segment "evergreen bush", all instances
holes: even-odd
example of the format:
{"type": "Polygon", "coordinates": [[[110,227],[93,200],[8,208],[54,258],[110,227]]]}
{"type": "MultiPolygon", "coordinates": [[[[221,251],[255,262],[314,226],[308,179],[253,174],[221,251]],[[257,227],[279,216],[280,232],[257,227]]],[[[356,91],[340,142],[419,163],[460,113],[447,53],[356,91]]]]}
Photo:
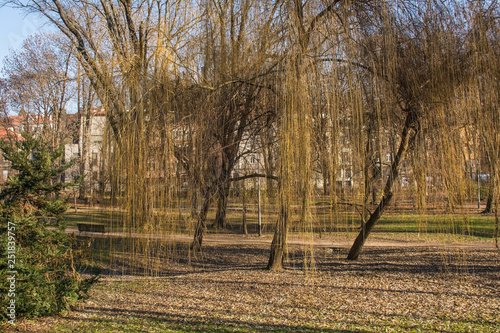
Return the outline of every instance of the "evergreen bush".
{"type": "Polygon", "coordinates": [[[97,275],[84,279],[79,273],[79,266],[84,260],[84,250],[73,235],[66,235],[63,214],[67,208],[66,202],[61,196],[61,191],[76,183],[62,183],[61,176],[72,164],[62,162],[63,149],[52,150],[31,135],[23,135],[23,139],[13,143],[6,141],[0,142],[0,148],[6,161],[10,162],[15,174],[9,178],[0,194],[0,252],[2,256],[0,263],[0,298],[2,302],[2,309],[0,317],[2,321],[12,321],[14,312],[16,320],[22,317],[28,318],[55,314],[69,309],[79,299],[86,296],[89,286],[97,280],[97,275]],[[10,311],[8,307],[15,300],[15,311],[10,311]],[[15,258],[15,262],[7,260],[15,258]]]}

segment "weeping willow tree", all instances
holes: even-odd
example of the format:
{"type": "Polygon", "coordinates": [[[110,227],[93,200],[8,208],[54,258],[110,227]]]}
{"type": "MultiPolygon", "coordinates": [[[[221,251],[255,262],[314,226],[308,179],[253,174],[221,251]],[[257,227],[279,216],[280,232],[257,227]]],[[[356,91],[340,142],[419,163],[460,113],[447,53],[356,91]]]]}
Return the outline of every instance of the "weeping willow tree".
{"type": "MultiPolygon", "coordinates": [[[[315,3],[307,3],[299,0],[286,4],[283,8],[283,15],[287,18],[286,22],[287,38],[284,43],[284,59],[281,67],[283,78],[281,82],[281,99],[278,122],[279,133],[278,192],[279,210],[267,269],[274,270],[279,270],[283,268],[283,262],[287,247],[287,235],[290,222],[293,221],[292,203],[300,203],[300,213],[299,222],[306,233],[312,235],[312,222],[309,209],[311,190],[312,144],[313,116],[312,93],[311,88],[315,71],[315,60],[310,57],[310,53],[321,47],[322,38],[317,39],[314,35],[324,20],[332,16],[341,1],[334,1],[322,8],[315,3]]],[[[306,252],[306,262],[309,255],[313,264],[312,244],[306,252]]]]}
{"type": "Polygon", "coordinates": [[[499,75],[499,50],[500,27],[498,19],[499,8],[497,2],[471,2],[468,8],[468,19],[470,32],[468,36],[467,45],[470,50],[471,56],[469,69],[470,73],[470,81],[465,85],[463,94],[467,94],[471,97],[464,104],[464,108],[467,112],[469,126],[471,127],[471,135],[475,138],[472,159],[476,164],[476,175],[479,184],[481,158],[489,167],[489,182],[486,206],[483,213],[490,213],[495,211],[496,224],[495,229],[495,239],[498,239],[498,190],[500,151],[499,147],[500,141],[499,85],[498,81],[499,75]]]}
{"type": "MultiPolygon", "coordinates": [[[[391,118],[400,130],[398,147],[393,153],[391,163],[380,201],[362,228],[349,253],[348,259],[355,260],[359,255],[366,239],[394,196],[393,188],[403,161],[407,154],[416,150],[417,138],[422,128],[427,122],[435,124],[441,121],[436,128],[440,131],[448,130],[448,124],[442,122],[451,118],[450,101],[454,96],[456,89],[463,79],[462,70],[465,56],[461,52],[460,45],[463,41],[456,34],[458,23],[449,8],[430,2],[412,5],[395,2],[388,2],[381,7],[378,29],[370,31],[371,45],[369,63],[374,75],[381,77],[382,93],[391,118]]],[[[445,151],[451,151],[445,146],[439,146],[436,151],[441,157],[445,151]]],[[[454,160],[451,154],[446,156],[454,160]]]]}
{"type": "Polygon", "coordinates": [[[205,97],[197,117],[197,130],[204,139],[197,141],[202,145],[195,149],[202,155],[202,151],[210,153],[202,160],[206,165],[205,171],[201,172],[204,178],[199,184],[203,202],[197,218],[195,234],[191,247],[195,251],[201,248],[208,210],[213,200],[217,202],[214,226],[218,228],[226,228],[226,212],[230,187],[233,181],[233,171],[239,160],[259,148],[258,133],[269,124],[263,123],[259,119],[272,115],[275,111],[265,103],[260,102],[273,92],[271,73],[276,65],[276,60],[267,53],[270,46],[274,44],[275,33],[272,24],[277,5],[270,5],[263,1],[215,1],[204,4],[204,14],[201,26],[200,42],[203,66],[200,75],[201,82],[200,86],[205,97]]]}
{"type": "Polygon", "coordinates": [[[198,21],[196,10],[189,1],[164,2],[160,1],[140,2],[111,0],[96,2],[49,1],[8,1],[27,10],[41,13],[65,35],[75,48],[75,54],[106,113],[107,132],[103,144],[105,152],[102,164],[108,171],[102,175],[110,180],[101,182],[100,191],[110,193],[111,199],[125,215],[119,227],[122,231],[145,233],[147,237],[131,237],[133,253],[145,253],[153,257],[163,252],[161,247],[154,247],[149,235],[161,235],[171,227],[168,219],[157,210],[166,211],[178,203],[172,200],[172,188],[177,184],[174,176],[176,167],[174,152],[175,139],[172,135],[176,118],[176,102],[173,96],[174,89],[187,81],[182,79],[180,63],[186,64],[182,68],[185,74],[191,63],[193,55],[183,50],[191,46],[187,33],[198,21]]]}
{"type": "Polygon", "coordinates": [[[313,264],[315,214],[313,185],[321,178],[324,200],[328,200],[330,230],[343,215],[352,220],[347,210],[352,208],[359,216],[359,233],[347,257],[357,260],[366,240],[399,190],[402,170],[416,181],[410,183],[416,195],[415,206],[423,213],[427,207],[429,174],[439,181],[449,212],[460,212],[472,194],[466,168],[472,157],[490,161],[490,191],[492,198],[498,181],[498,153],[497,34],[496,7],[455,1],[272,1],[247,0],[231,1],[150,1],[112,0],[88,2],[31,0],[6,2],[44,14],[71,42],[86,78],[106,112],[106,130],[100,190],[102,196],[109,197],[116,222],[113,228],[125,234],[133,257],[130,261],[136,265],[145,254],[149,273],[158,270],[158,259],[175,250],[169,236],[180,232],[194,235],[190,249],[200,251],[208,225],[209,212],[215,202],[214,228],[225,228],[232,183],[258,177],[267,179],[267,191],[276,197],[275,229],[267,268],[281,270],[287,254],[288,231],[292,229],[308,240],[304,253],[309,265],[313,264]],[[235,177],[236,166],[250,155],[261,159],[264,171],[256,170],[235,177]],[[184,214],[190,205],[191,217],[184,214]]]}
{"type": "MultiPolygon", "coordinates": [[[[300,144],[309,140],[307,133],[298,130],[302,125],[300,115],[309,115],[311,104],[294,102],[297,94],[300,101],[312,100],[308,88],[312,86],[311,82],[301,82],[305,67],[310,72],[320,62],[329,62],[333,73],[328,84],[337,88],[332,94],[334,101],[327,104],[334,118],[328,123],[330,127],[317,141],[325,141],[325,133],[329,131],[331,138],[329,146],[335,155],[330,160],[333,166],[339,159],[344,168],[350,164],[351,170],[340,170],[343,174],[357,175],[359,182],[351,193],[351,205],[360,207],[361,230],[348,255],[348,259],[357,259],[367,238],[393,199],[400,172],[409,159],[417,178],[418,207],[425,208],[426,175],[430,173],[439,174],[446,194],[449,208],[462,207],[466,198],[466,181],[464,177],[463,141],[459,130],[463,125],[464,108],[454,113],[459,90],[466,80],[466,70],[471,55],[461,47],[465,40],[460,7],[456,2],[437,3],[430,1],[411,3],[397,1],[377,2],[332,2],[314,15],[315,6],[297,1],[289,5],[289,35],[292,39],[287,45],[287,62],[284,71],[282,112],[280,122],[280,209],[276,232],[271,248],[269,268],[280,268],[290,212],[290,201],[301,202],[307,210],[307,191],[294,190],[287,180],[290,174],[305,176],[294,165],[309,167],[308,163],[298,163],[291,157],[290,142],[294,148],[310,149],[310,143],[305,148],[300,144]],[[309,39],[321,21],[330,34],[312,47],[309,39]],[[435,170],[427,170],[428,154],[424,153],[429,148],[436,157],[435,170]],[[321,43],[330,43],[329,52],[321,53],[321,43]],[[290,199],[285,193],[301,193],[301,198],[290,199]],[[307,63],[302,59],[306,53],[308,59],[315,58],[316,62],[307,63]],[[383,155],[387,156],[386,167],[382,163],[383,155]],[[340,18],[341,26],[334,23],[336,18],[340,18]],[[328,13],[335,13],[333,20],[328,13]],[[449,135],[450,128],[455,130],[449,135]]],[[[327,169],[324,156],[322,166],[325,173],[336,174],[327,169]]],[[[332,194],[332,203],[338,201],[332,194]]],[[[319,148],[325,153],[325,145],[319,148]]]]}

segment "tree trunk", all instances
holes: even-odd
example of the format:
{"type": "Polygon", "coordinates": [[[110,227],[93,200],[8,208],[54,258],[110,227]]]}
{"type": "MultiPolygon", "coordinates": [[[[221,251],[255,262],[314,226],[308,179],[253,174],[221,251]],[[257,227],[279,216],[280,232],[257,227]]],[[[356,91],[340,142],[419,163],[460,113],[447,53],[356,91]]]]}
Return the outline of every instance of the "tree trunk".
{"type": "Polygon", "coordinates": [[[80,176],[85,176],[79,189],[79,195],[80,199],[86,198],[90,186],[92,186],[90,179],[91,175],[86,173],[90,171],[90,154],[89,156],[90,136],[91,110],[90,109],[82,110],[80,118],[79,144],[80,156],[80,161],[79,170],[80,176]]]}
{"type": "Polygon", "coordinates": [[[194,218],[198,216],[198,212],[197,214],[198,208],[198,193],[196,189],[193,189],[191,197],[191,217],[194,218]]]}
{"type": "Polygon", "coordinates": [[[480,213],[484,214],[488,214],[492,212],[493,208],[493,195],[492,188],[490,188],[490,191],[489,191],[486,203],[486,206],[485,209],[480,213]]]}
{"type": "Polygon", "coordinates": [[[287,226],[288,214],[285,208],[282,207],[282,210],[279,216],[277,221],[276,228],[271,246],[271,251],[269,260],[267,268],[269,270],[280,270],[283,268],[284,252],[286,246],[287,236],[287,226]]]}
{"type": "MultiPolygon", "coordinates": [[[[273,151],[271,147],[274,139],[274,134],[273,136],[272,131],[269,127],[265,132],[264,137],[265,139],[263,151],[263,157],[265,172],[266,175],[275,175],[275,166],[273,156],[273,151]]],[[[266,178],[266,190],[268,197],[274,197],[275,194],[273,182],[271,178],[266,178]]],[[[267,120],[268,124],[272,122],[271,118],[268,118],[267,120]]]]}
{"type": "Polygon", "coordinates": [[[226,229],[226,215],[230,184],[228,179],[224,183],[219,186],[218,195],[217,208],[216,217],[214,225],[216,229],[226,229]]]}
{"type": "Polygon", "coordinates": [[[204,234],[206,230],[206,219],[210,205],[210,192],[208,189],[205,196],[203,205],[201,211],[198,215],[198,218],[196,227],[193,241],[190,247],[192,251],[197,252],[201,250],[203,238],[204,234]]]}
{"type": "MultiPolygon", "coordinates": [[[[500,230],[500,222],[498,210],[500,203],[500,198],[498,197],[496,198],[495,207],[495,229],[494,233],[495,245],[498,250],[500,250],[500,249],[498,241],[498,238],[500,234],[499,228],[500,230]]],[[[496,175],[494,173],[492,181],[495,179],[496,179],[496,175]]]]}
{"type": "Polygon", "coordinates": [[[328,184],[330,178],[328,174],[328,173],[323,172],[325,173],[322,174],[323,178],[323,194],[324,196],[328,196],[329,195],[329,191],[330,187],[329,182],[328,184]]]}
{"type": "Polygon", "coordinates": [[[243,233],[246,235],[248,235],[247,223],[246,218],[246,190],[244,187],[244,182],[242,182],[243,184],[241,191],[242,195],[242,200],[243,204],[242,209],[242,225],[243,233]]]}
{"type": "Polygon", "coordinates": [[[498,242],[500,223],[500,221],[498,213],[499,200],[497,198],[497,201],[495,205],[495,229],[494,233],[495,245],[498,250],[500,250],[499,244],[498,242]]]}
{"type": "Polygon", "coordinates": [[[267,270],[281,270],[283,267],[284,254],[287,238],[287,227],[290,208],[288,193],[284,187],[284,181],[286,182],[289,178],[283,176],[284,172],[283,164],[281,167],[281,179],[278,183],[278,188],[280,210],[273,239],[272,241],[270,255],[267,270]]]}
{"type": "MultiPolygon", "coordinates": [[[[391,202],[393,195],[392,189],[399,172],[399,166],[408,148],[410,139],[410,134],[412,127],[418,120],[414,114],[408,113],[404,127],[402,132],[400,144],[396,155],[391,166],[391,170],[385,185],[383,197],[375,211],[371,214],[369,219],[363,226],[359,234],[353,244],[349,252],[347,259],[350,260],[357,260],[364,245],[367,238],[375,225],[379,220],[385,209],[391,202]]],[[[414,138],[416,133],[411,137],[414,138]]]]}
{"type": "Polygon", "coordinates": [[[490,178],[490,182],[489,186],[488,195],[485,209],[480,213],[484,214],[488,214],[493,212],[493,204],[495,193],[496,185],[495,183],[494,176],[490,178]]]}

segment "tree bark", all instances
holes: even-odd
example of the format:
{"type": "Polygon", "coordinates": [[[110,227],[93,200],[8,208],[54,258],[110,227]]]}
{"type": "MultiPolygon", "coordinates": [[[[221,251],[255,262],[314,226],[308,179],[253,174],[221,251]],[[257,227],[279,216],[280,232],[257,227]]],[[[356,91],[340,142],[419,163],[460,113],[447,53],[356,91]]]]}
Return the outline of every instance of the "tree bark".
{"type": "Polygon", "coordinates": [[[490,178],[490,182],[489,186],[488,195],[485,209],[480,213],[484,214],[488,214],[493,212],[493,204],[495,193],[496,185],[495,183],[494,176],[490,178]]]}
{"type": "Polygon", "coordinates": [[[217,229],[226,229],[226,214],[228,201],[229,191],[230,182],[228,180],[219,186],[218,195],[217,208],[216,217],[214,225],[217,229]]]}
{"type": "Polygon", "coordinates": [[[242,182],[241,191],[240,193],[242,194],[242,203],[243,201],[242,208],[242,227],[244,235],[248,235],[247,223],[246,218],[246,191],[245,187],[244,182],[242,182]]]}
{"type": "Polygon", "coordinates": [[[196,227],[193,241],[191,244],[190,249],[195,252],[200,251],[202,246],[203,237],[206,230],[206,219],[207,215],[210,205],[210,199],[211,195],[209,190],[207,190],[201,211],[198,215],[198,219],[196,227]]]}
{"type": "Polygon", "coordinates": [[[193,218],[198,216],[198,212],[197,214],[198,208],[198,193],[196,189],[193,189],[191,197],[191,217],[193,218]]]}
{"type": "Polygon", "coordinates": [[[269,260],[267,268],[269,270],[279,270],[283,269],[284,252],[285,250],[287,239],[287,229],[288,213],[283,205],[279,216],[277,221],[276,228],[271,246],[271,251],[269,260]]]}
{"type": "Polygon", "coordinates": [[[379,220],[385,209],[391,202],[393,195],[393,185],[398,176],[399,170],[399,166],[408,148],[410,140],[414,139],[416,132],[416,128],[413,127],[418,121],[415,114],[409,112],[407,115],[404,127],[401,135],[401,139],[397,154],[396,155],[391,166],[391,170],[385,185],[383,197],[375,211],[370,216],[367,222],[363,226],[360,232],[354,242],[349,252],[347,259],[350,260],[357,260],[366,241],[373,228],[379,220]],[[411,134],[413,128],[414,133],[411,134]]]}
{"type": "Polygon", "coordinates": [[[79,170],[80,176],[85,176],[81,185],[79,188],[79,198],[82,199],[86,198],[90,186],[92,186],[90,179],[91,175],[86,173],[90,170],[90,158],[89,154],[90,138],[90,126],[92,114],[90,108],[88,104],[85,109],[86,110],[81,110],[80,119],[79,144],[80,157],[80,161],[79,170]]]}
{"type": "MultiPolygon", "coordinates": [[[[498,239],[498,238],[500,234],[500,222],[498,210],[500,204],[500,200],[497,196],[495,206],[495,229],[494,233],[495,245],[498,250],[500,250],[498,239]]],[[[496,175],[493,176],[496,177],[496,175]]]]}

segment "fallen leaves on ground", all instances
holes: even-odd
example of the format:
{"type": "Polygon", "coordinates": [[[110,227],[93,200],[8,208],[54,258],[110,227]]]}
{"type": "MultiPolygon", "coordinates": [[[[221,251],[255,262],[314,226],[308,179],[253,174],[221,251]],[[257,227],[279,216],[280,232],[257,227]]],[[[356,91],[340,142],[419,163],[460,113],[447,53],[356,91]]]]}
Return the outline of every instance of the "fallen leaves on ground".
{"type": "Polygon", "coordinates": [[[17,327],[18,331],[35,332],[98,332],[102,331],[145,332],[205,331],[220,332],[274,331],[295,332],[375,331],[394,332],[400,331],[485,332],[500,332],[500,254],[493,249],[469,249],[434,247],[366,247],[361,260],[354,262],[344,260],[346,249],[324,247],[315,249],[315,269],[303,269],[304,246],[290,247],[285,271],[273,272],[264,270],[268,252],[267,245],[210,244],[188,263],[182,260],[175,262],[165,261],[163,276],[153,277],[106,275],[92,291],[92,297],[83,303],[80,308],[62,316],[21,322],[17,327]]]}

